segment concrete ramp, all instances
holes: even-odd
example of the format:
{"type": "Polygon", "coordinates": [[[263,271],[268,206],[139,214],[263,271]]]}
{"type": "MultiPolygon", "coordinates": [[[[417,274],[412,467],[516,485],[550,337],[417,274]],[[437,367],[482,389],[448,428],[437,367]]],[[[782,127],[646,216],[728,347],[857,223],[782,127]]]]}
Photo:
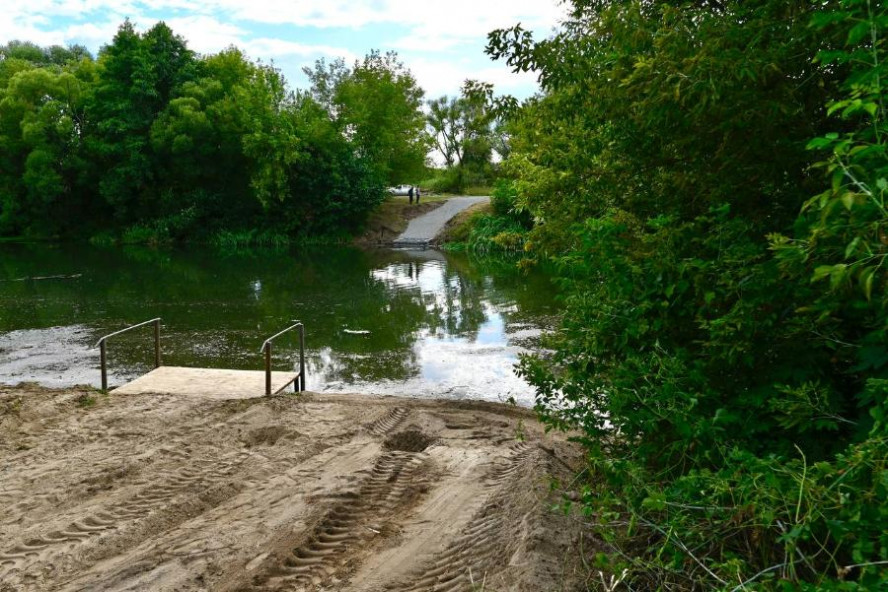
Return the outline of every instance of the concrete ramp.
{"type": "Polygon", "coordinates": [[[475,204],[489,201],[490,197],[455,197],[444,202],[442,206],[410,221],[406,230],[394,241],[393,246],[397,247],[418,248],[425,248],[444,228],[447,222],[459,213],[475,204]]]}
{"type": "MultiPolygon", "coordinates": [[[[162,366],[127,384],[113,390],[114,394],[174,394],[222,399],[244,399],[264,396],[266,375],[263,371],[194,368],[162,366]]],[[[294,372],[272,372],[272,393],[277,393],[290,386],[299,375],[294,372]]]]}

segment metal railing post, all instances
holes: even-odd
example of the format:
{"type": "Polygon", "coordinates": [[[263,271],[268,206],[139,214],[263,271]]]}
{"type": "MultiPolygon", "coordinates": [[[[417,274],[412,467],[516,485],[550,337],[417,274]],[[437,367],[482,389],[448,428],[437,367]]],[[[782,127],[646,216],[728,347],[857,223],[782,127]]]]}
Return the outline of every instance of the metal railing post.
{"type": "Polygon", "coordinates": [[[159,368],[161,365],[160,340],[160,318],[154,320],[154,338],[155,360],[155,368],[159,368]]]}
{"type": "Polygon", "coordinates": [[[102,389],[106,391],[108,387],[107,372],[107,356],[106,341],[110,338],[132,330],[152,324],[154,325],[154,352],[155,368],[159,368],[161,364],[160,341],[160,326],[161,318],[155,318],[123,329],[102,337],[97,344],[100,350],[101,377],[102,389]]]}
{"type": "Polygon", "coordinates": [[[306,387],[305,380],[305,360],[304,356],[305,342],[305,335],[304,326],[300,323],[298,326],[299,343],[300,355],[300,360],[299,391],[304,391],[306,387]]]}
{"type": "Polygon", "coordinates": [[[100,353],[101,373],[101,387],[103,391],[107,391],[107,368],[106,363],[107,361],[106,346],[104,338],[99,342],[100,353]]]}
{"type": "Polygon", "coordinates": [[[271,343],[266,341],[265,346],[265,361],[266,385],[265,392],[266,396],[270,396],[272,388],[271,361],[271,343]]]}
{"type": "MultiPolygon", "coordinates": [[[[293,320],[294,324],[280,332],[268,338],[262,345],[260,349],[260,353],[265,352],[266,382],[266,395],[272,395],[271,356],[271,342],[277,338],[292,330],[297,329],[299,334],[300,364],[300,372],[294,380],[294,390],[298,391],[305,390],[305,366],[304,351],[305,347],[304,340],[304,327],[301,321],[293,320]]],[[[287,382],[282,389],[287,387],[291,383],[287,382]]]]}

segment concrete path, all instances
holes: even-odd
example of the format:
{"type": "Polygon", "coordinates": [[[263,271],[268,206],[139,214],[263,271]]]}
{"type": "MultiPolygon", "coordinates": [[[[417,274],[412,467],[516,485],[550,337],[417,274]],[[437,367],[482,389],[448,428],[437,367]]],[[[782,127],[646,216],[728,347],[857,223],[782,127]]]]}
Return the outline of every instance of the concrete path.
{"type": "Polygon", "coordinates": [[[488,202],[490,198],[486,197],[453,197],[434,210],[411,220],[407,228],[393,243],[395,247],[425,247],[443,230],[447,222],[460,212],[477,203],[488,202]]]}

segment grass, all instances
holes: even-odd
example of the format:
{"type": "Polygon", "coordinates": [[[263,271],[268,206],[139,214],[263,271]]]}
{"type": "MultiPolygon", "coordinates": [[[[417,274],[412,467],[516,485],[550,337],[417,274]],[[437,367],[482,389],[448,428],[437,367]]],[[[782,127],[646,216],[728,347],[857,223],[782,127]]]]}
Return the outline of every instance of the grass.
{"type": "Polygon", "coordinates": [[[86,409],[94,406],[97,401],[95,397],[88,393],[83,393],[76,398],[75,403],[79,408],[86,409]]]}
{"type": "Polygon", "coordinates": [[[472,230],[479,218],[492,214],[492,207],[490,203],[481,203],[473,206],[461,212],[450,221],[445,231],[444,242],[468,242],[472,230]]]}
{"type": "MultiPolygon", "coordinates": [[[[436,193],[432,194],[442,199],[448,199],[452,197],[469,196],[490,196],[493,190],[491,187],[485,186],[470,186],[459,192],[446,192],[436,193]]],[[[423,200],[426,200],[425,194],[423,194],[423,200]]]]}
{"type": "Polygon", "coordinates": [[[489,186],[469,186],[463,191],[463,195],[470,196],[489,196],[492,194],[493,188],[489,186]]]}
{"type": "Polygon", "coordinates": [[[229,231],[223,230],[216,232],[210,240],[210,244],[217,247],[228,249],[234,249],[255,246],[278,248],[285,248],[290,246],[292,240],[286,234],[267,231],[261,231],[254,229],[240,231],[229,231]]]}

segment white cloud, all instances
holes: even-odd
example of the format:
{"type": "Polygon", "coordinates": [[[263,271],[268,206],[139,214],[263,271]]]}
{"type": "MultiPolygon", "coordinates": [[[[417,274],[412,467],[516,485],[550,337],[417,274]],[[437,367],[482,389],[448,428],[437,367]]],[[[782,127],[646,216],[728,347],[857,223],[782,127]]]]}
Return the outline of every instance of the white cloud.
{"type": "Polygon", "coordinates": [[[5,19],[16,20],[25,16],[70,17],[76,18],[95,13],[132,14],[180,11],[195,15],[242,22],[285,24],[323,28],[340,27],[356,28],[376,24],[395,24],[409,28],[421,35],[434,35],[458,38],[476,38],[495,28],[511,26],[519,21],[532,30],[546,31],[555,25],[564,12],[558,0],[455,0],[433,3],[410,0],[97,0],[4,0],[5,19]]]}
{"type": "Polygon", "coordinates": [[[457,93],[464,79],[473,78],[494,83],[499,91],[527,95],[535,89],[534,75],[512,75],[504,64],[490,64],[481,53],[488,31],[519,23],[543,37],[563,18],[564,8],[560,0],[452,0],[432,3],[413,0],[0,0],[0,43],[13,39],[26,39],[42,45],[82,43],[94,51],[111,40],[124,18],[128,17],[143,31],[162,17],[178,34],[184,35],[192,49],[202,53],[215,53],[232,44],[244,49],[252,59],[283,61],[285,74],[293,83],[300,78],[297,68],[319,57],[355,59],[373,48],[395,48],[430,96],[457,93]],[[321,43],[298,43],[286,38],[288,33],[275,31],[271,36],[266,26],[291,27],[294,37],[307,27],[322,30],[348,28],[356,29],[355,43],[343,48],[321,43]],[[385,25],[370,46],[357,46],[359,38],[365,44],[377,25],[385,25]],[[393,25],[399,32],[392,38],[393,25]]]}
{"type": "Polygon", "coordinates": [[[165,19],[166,24],[176,33],[180,34],[186,39],[189,48],[197,52],[206,54],[215,53],[231,45],[242,46],[244,37],[249,33],[245,30],[230,23],[224,23],[214,18],[200,15],[187,16],[165,19]]]}
{"type": "Polygon", "coordinates": [[[96,49],[101,46],[110,43],[116,34],[120,24],[123,19],[112,18],[102,23],[88,23],[72,25],[63,30],[64,40],[64,44],[73,43],[77,43],[92,49],[96,49]]]}
{"type": "Polygon", "coordinates": [[[426,92],[426,99],[433,99],[445,94],[454,95],[458,94],[465,79],[473,79],[493,84],[497,94],[515,94],[523,97],[532,93],[536,86],[536,75],[532,73],[513,74],[504,64],[500,67],[493,65],[482,67],[449,61],[434,60],[422,57],[410,60],[409,65],[419,84],[426,92]]]}
{"type": "Polygon", "coordinates": [[[273,38],[259,38],[244,42],[243,47],[250,56],[267,56],[272,58],[289,56],[343,58],[348,62],[356,58],[356,54],[344,48],[322,45],[309,45],[273,38]]]}
{"type": "MultiPolygon", "coordinates": [[[[323,28],[336,27],[358,27],[383,23],[400,25],[414,29],[421,33],[445,33],[449,36],[460,38],[480,36],[495,28],[508,27],[521,20],[530,29],[547,30],[556,25],[564,11],[557,0],[451,0],[447,2],[419,2],[415,0],[384,0],[357,2],[353,0],[255,0],[248,2],[241,0],[204,0],[201,4],[205,9],[227,12],[239,19],[270,23],[282,23],[323,28]]],[[[171,0],[159,0],[162,4],[171,0]]]]}

